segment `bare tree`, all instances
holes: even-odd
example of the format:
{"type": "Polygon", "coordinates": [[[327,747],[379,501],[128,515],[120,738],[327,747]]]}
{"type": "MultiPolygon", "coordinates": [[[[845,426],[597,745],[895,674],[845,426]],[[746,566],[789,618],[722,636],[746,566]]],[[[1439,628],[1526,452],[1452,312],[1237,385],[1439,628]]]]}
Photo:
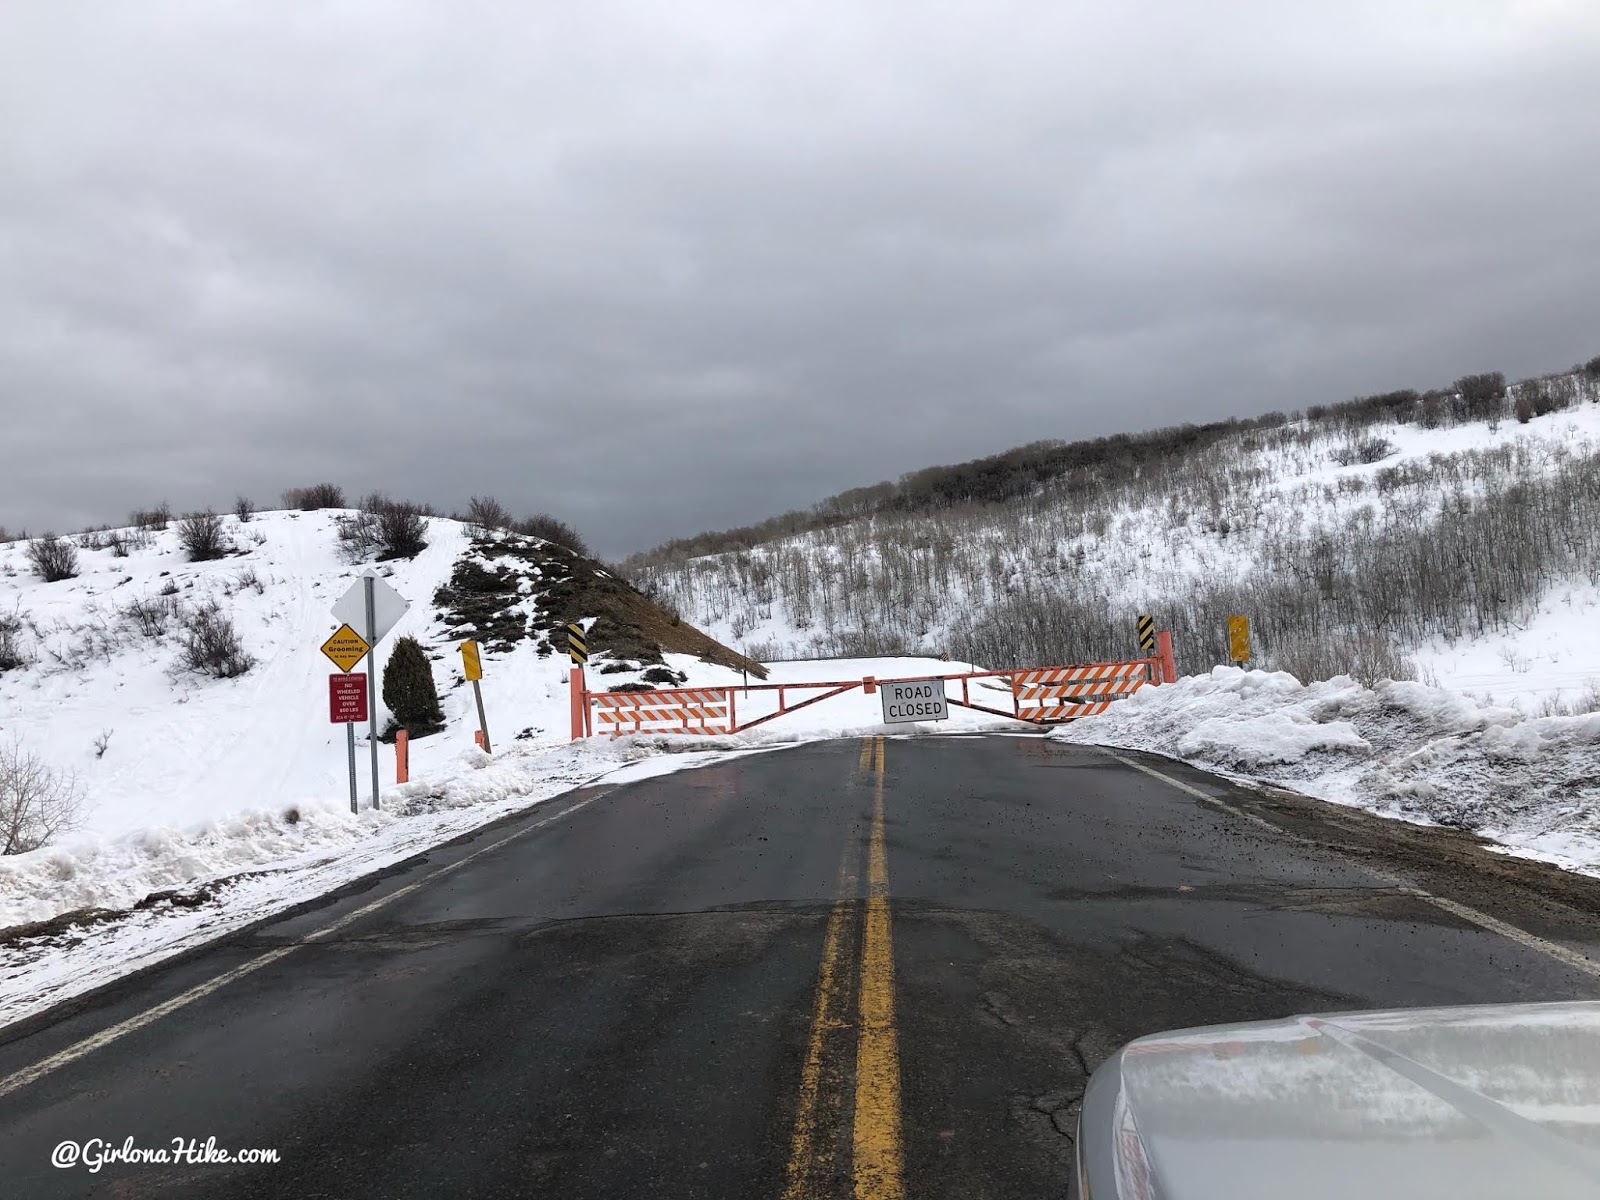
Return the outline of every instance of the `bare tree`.
{"type": "Polygon", "coordinates": [[[253,500],[241,494],[236,499],[234,510],[236,516],[241,523],[247,523],[251,521],[256,511],[256,506],[253,500]]]}
{"type": "Polygon", "coordinates": [[[77,551],[70,542],[51,533],[47,533],[29,543],[28,557],[34,573],[47,582],[57,582],[75,577],[78,572],[77,551]]]}
{"type": "Polygon", "coordinates": [[[484,532],[511,527],[513,519],[509,510],[492,497],[480,497],[474,496],[469,503],[466,514],[468,523],[477,527],[484,532]]]}
{"type": "Polygon", "coordinates": [[[0,743],[0,854],[7,855],[25,853],[45,845],[58,834],[75,826],[82,819],[83,794],[75,775],[54,771],[35,755],[25,750],[15,736],[9,743],[0,743]]]}
{"type": "Polygon", "coordinates": [[[327,508],[345,508],[345,496],[342,488],[333,483],[322,483],[304,487],[287,489],[282,495],[282,504],[285,509],[305,511],[315,511],[327,508]]]}
{"type": "Polygon", "coordinates": [[[581,555],[589,555],[590,551],[584,540],[572,526],[547,513],[532,514],[512,526],[516,532],[540,538],[566,547],[581,555]]]}
{"type": "Polygon", "coordinates": [[[427,547],[427,518],[432,512],[427,506],[409,501],[394,501],[375,491],[363,499],[357,511],[337,519],[337,534],[343,556],[350,562],[361,562],[374,553],[381,560],[413,557],[427,547]]]}
{"type": "Polygon", "coordinates": [[[28,623],[28,618],[21,608],[19,601],[14,611],[7,614],[0,614],[0,672],[10,669],[26,666],[30,660],[22,644],[21,638],[22,632],[28,623]]]}
{"type": "Polygon", "coordinates": [[[184,616],[185,637],[180,662],[185,669],[222,678],[232,678],[247,673],[256,661],[245,650],[232,620],[213,602],[195,608],[184,616]]]}
{"type": "Polygon", "coordinates": [[[188,513],[179,523],[179,539],[190,560],[195,562],[213,560],[223,557],[230,548],[227,542],[223,518],[210,509],[200,512],[188,513]]]}
{"type": "Polygon", "coordinates": [[[151,532],[160,532],[167,529],[172,516],[170,504],[163,500],[160,504],[148,510],[136,510],[130,514],[130,525],[141,530],[151,532]]]}

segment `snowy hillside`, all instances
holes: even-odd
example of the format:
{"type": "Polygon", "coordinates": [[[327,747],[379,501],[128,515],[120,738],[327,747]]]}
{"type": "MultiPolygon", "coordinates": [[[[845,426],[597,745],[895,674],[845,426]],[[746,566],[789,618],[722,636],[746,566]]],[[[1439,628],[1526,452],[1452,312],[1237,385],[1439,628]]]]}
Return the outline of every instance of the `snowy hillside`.
{"type": "MultiPolygon", "coordinates": [[[[174,528],[108,531],[74,538],[77,576],[48,583],[34,574],[25,541],[0,546],[0,739],[77,782],[83,798],[82,821],[40,849],[0,857],[0,1025],[375,871],[488,822],[603,776],[623,780],[814,738],[883,731],[876,697],[844,696],[752,733],[714,743],[679,736],[571,741],[566,658],[555,644],[565,620],[590,613],[591,687],[601,690],[664,674],[703,687],[758,681],[759,674],[704,660],[733,658],[687,623],[671,621],[598,565],[538,539],[482,534],[454,520],[427,518],[424,549],[410,560],[351,563],[337,534],[345,511],[263,512],[247,522],[224,518],[225,556],[191,563],[174,528]],[[337,624],[328,609],[364,570],[374,569],[412,605],[377,653],[380,674],[397,637],[415,635],[428,649],[446,720],[443,732],[411,742],[411,783],[396,785],[394,748],[380,745],[383,808],[369,808],[366,733],[358,746],[361,812],[349,812],[344,728],[328,723],[327,678],[335,670],[318,649],[337,624]],[[186,624],[213,604],[237,632],[249,670],[223,679],[184,667],[186,624]],[[483,694],[495,750],[492,758],[475,747],[476,711],[454,646],[468,635],[483,644],[483,694]]],[[[788,681],[930,673],[957,665],[913,660],[794,665],[788,681]]],[[[757,691],[743,699],[746,720],[773,706],[773,694],[757,691]]],[[[1010,723],[963,713],[953,724],[969,731],[1010,723]]]]}
{"type": "MultiPolygon", "coordinates": [[[[112,531],[74,539],[77,575],[47,583],[32,571],[26,542],[0,546],[0,607],[11,666],[0,672],[0,739],[75,781],[82,798],[81,821],[40,850],[0,858],[0,929],[80,909],[132,906],[148,894],[361,841],[400,817],[507,798],[509,786],[461,787],[459,781],[487,765],[472,738],[478,719],[454,646],[466,635],[484,640],[484,702],[498,755],[533,756],[560,749],[547,776],[573,782],[589,773],[567,750],[570,728],[565,656],[551,652],[541,582],[573,591],[570,580],[539,580],[540,569],[509,553],[488,560],[459,521],[428,518],[425,548],[413,558],[375,564],[376,571],[412,605],[377,653],[379,677],[397,638],[415,635],[428,649],[445,716],[444,732],[411,742],[411,784],[396,788],[394,748],[380,745],[380,776],[388,797],[382,814],[367,812],[370,780],[366,730],[357,731],[361,816],[350,815],[344,727],[329,723],[327,681],[334,668],[318,649],[337,624],[329,608],[369,565],[349,562],[337,536],[341,510],[260,513],[246,524],[227,516],[224,534],[232,552],[211,561],[190,562],[175,528],[112,531]],[[211,607],[235,629],[250,669],[229,679],[184,667],[184,649],[191,619],[211,607]],[[484,581],[484,596],[467,591],[462,578],[484,581]],[[462,615],[462,607],[483,617],[482,627],[462,615]]],[[[701,683],[727,683],[741,676],[693,657],[668,655],[666,665],[701,683]]],[[[600,655],[600,665],[625,668],[609,680],[635,681],[640,671],[600,655]]],[[[534,791],[545,777],[536,771],[523,784],[534,791]]]]}
{"type": "Polygon", "coordinates": [[[630,561],[632,577],[712,634],[761,657],[940,651],[993,666],[1098,660],[1132,651],[1135,614],[1148,610],[1175,633],[1180,670],[1197,673],[1226,660],[1225,617],[1235,611],[1251,616],[1257,666],[1285,669],[1308,681],[1350,672],[1369,684],[1386,677],[1417,678],[1545,712],[1582,703],[1600,678],[1600,639],[1591,635],[1600,602],[1600,415],[1595,380],[1581,375],[1540,382],[1560,394],[1563,405],[1520,424],[1509,411],[1488,419],[1423,422],[1415,414],[1262,418],[1172,458],[1084,467],[1040,484],[1011,502],[881,511],[728,552],[691,558],[666,550],[630,561]]]}
{"type": "Polygon", "coordinates": [[[1321,411],[1073,445],[1047,444],[846,494],[751,530],[708,535],[631,560],[633,577],[711,632],[761,655],[939,651],[994,667],[1095,661],[1132,655],[1136,614],[1147,611],[1173,632],[1182,678],[1054,732],[1059,740],[1153,751],[1239,778],[1266,781],[1396,818],[1468,829],[1517,852],[1600,874],[1600,477],[1600,360],[1583,371],[1502,388],[1492,376],[1463,380],[1462,393],[1395,393],[1321,411]],[[1226,617],[1250,616],[1255,670],[1227,667],[1226,617]],[[686,548],[744,541],[738,549],[691,555],[686,548]],[[991,494],[984,503],[950,501],[963,488],[991,494]]]}
{"type": "MultiPolygon", "coordinates": [[[[175,528],[148,534],[148,543],[116,558],[112,549],[78,549],[79,577],[48,584],[32,575],[23,542],[0,548],[0,611],[22,626],[19,645],[32,664],[0,674],[0,736],[16,735],[46,762],[78,773],[87,793],[86,831],[102,834],[217,818],[237,810],[340,797],[346,790],[344,730],[328,723],[326,677],[336,669],[318,650],[336,624],[328,610],[363,569],[341,561],[334,529],[338,511],[260,513],[247,525],[226,517],[237,554],[206,562],[187,562],[175,528]],[[179,667],[183,625],[176,610],[195,608],[214,600],[234,622],[255,667],[236,679],[216,679],[179,667]],[[133,614],[171,603],[162,624],[133,614]]],[[[468,545],[465,529],[454,521],[431,520],[425,550],[413,560],[382,564],[381,575],[413,604],[378,655],[381,665],[396,638],[407,634],[431,641],[434,593],[468,545]]],[[[434,664],[451,725],[446,734],[417,742],[413,758],[424,769],[472,745],[462,696],[449,688],[456,663],[434,664]]]]}

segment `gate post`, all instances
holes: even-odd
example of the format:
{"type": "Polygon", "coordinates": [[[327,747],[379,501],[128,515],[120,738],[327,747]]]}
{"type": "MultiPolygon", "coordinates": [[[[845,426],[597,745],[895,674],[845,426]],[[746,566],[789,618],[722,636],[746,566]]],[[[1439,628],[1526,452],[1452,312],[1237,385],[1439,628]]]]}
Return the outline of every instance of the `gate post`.
{"type": "Polygon", "coordinates": [[[1171,630],[1162,630],[1157,633],[1157,644],[1161,667],[1161,678],[1160,682],[1169,684],[1177,682],[1177,675],[1172,640],[1171,630]]]}
{"type": "Polygon", "coordinates": [[[586,732],[586,720],[588,703],[584,680],[583,667],[574,663],[569,670],[569,680],[571,687],[571,738],[575,741],[584,737],[586,732]]]}

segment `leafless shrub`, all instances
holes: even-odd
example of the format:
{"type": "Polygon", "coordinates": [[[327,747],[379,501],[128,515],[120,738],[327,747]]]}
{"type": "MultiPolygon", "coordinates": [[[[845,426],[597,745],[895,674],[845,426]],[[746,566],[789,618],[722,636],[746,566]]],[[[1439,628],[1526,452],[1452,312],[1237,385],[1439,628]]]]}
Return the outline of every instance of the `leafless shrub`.
{"type": "Polygon", "coordinates": [[[9,855],[26,853],[46,845],[57,835],[74,827],[82,820],[83,794],[75,775],[53,770],[37,756],[25,750],[18,738],[0,744],[0,854],[9,855]]]}
{"type": "Polygon", "coordinates": [[[1357,464],[1370,464],[1380,461],[1394,452],[1394,447],[1385,439],[1378,437],[1372,437],[1348,442],[1334,449],[1331,453],[1333,460],[1341,466],[1349,466],[1357,464]]]}
{"type": "Polygon", "coordinates": [[[245,650],[231,619],[214,601],[190,609],[182,618],[185,634],[180,663],[184,669],[221,678],[236,678],[251,669],[255,661],[245,650]]]}
{"type": "Polygon", "coordinates": [[[409,501],[392,501],[381,493],[373,493],[365,497],[356,511],[338,518],[336,527],[342,555],[354,564],[375,556],[378,560],[413,557],[426,547],[427,520],[424,515],[432,510],[409,501]]]}
{"type": "Polygon", "coordinates": [[[336,533],[342,558],[349,562],[359,563],[367,560],[375,555],[381,545],[380,522],[377,512],[369,509],[364,505],[356,511],[336,517],[336,533]]]}
{"type": "Polygon", "coordinates": [[[225,556],[232,548],[227,541],[224,519],[211,509],[200,512],[193,512],[184,516],[179,524],[179,539],[190,560],[194,562],[214,560],[225,556]]]}
{"type": "Polygon", "coordinates": [[[167,529],[172,518],[170,503],[163,501],[159,505],[147,510],[136,510],[130,514],[130,525],[138,529],[151,532],[161,532],[167,529]]]}
{"type": "Polygon", "coordinates": [[[1577,382],[1572,376],[1552,379],[1533,379],[1517,384],[1513,410],[1519,423],[1527,423],[1531,418],[1545,416],[1570,406],[1577,401],[1577,382]]]}
{"type": "Polygon", "coordinates": [[[1468,420],[1485,420],[1505,414],[1505,402],[1507,387],[1504,375],[1499,372],[1465,375],[1454,384],[1464,418],[1468,420]]]}
{"type": "Polygon", "coordinates": [[[86,551],[98,551],[106,549],[110,543],[107,529],[87,529],[80,532],[76,537],[77,548],[86,551]]]}
{"type": "Polygon", "coordinates": [[[109,742],[114,732],[112,729],[104,729],[93,741],[93,746],[98,760],[103,758],[109,746],[109,742]]]}
{"type": "Polygon", "coordinates": [[[172,594],[138,597],[128,602],[121,611],[121,615],[146,638],[157,639],[165,635],[169,627],[178,618],[180,607],[175,595],[175,586],[172,594]]]}
{"type": "Polygon", "coordinates": [[[1287,671],[1305,683],[1330,679],[1340,675],[1348,675],[1364,686],[1371,687],[1384,680],[1414,680],[1417,676],[1415,664],[1399,651],[1391,639],[1371,631],[1350,631],[1342,634],[1326,633],[1310,637],[1298,636],[1278,644],[1267,664],[1276,669],[1287,671]]]}
{"type": "Polygon", "coordinates": [[[252,520],[256,510],[255,502],[248,497],[241,495],[236,498],[234,509],[234,513],[240,523],[248,523],[252,520]]]}
{"type": "Polygon", "coordinates": [[[27,553],[33,572],[46,582],[58,582],[75,577],[78,573],[77,551],[70,542],[50,532],[30,542],[27,553]]]}
{"type": "Polygon", "coordinates": [[[234,577],[234,584],[237,589],[242,590],[248,588],[259,594],[264,594],[265,586],[254,566],[249,566],[234,577]]]}
{"type": "Polygon", "coordinates": [[[572,526],[547,513],[537,513],[524,518],[513,526],[515,532],[549,541],[568,548],[581,555],[590,556],[590,551],[585,541],[572,526]]]}
{"type": "Polygon", "coordinates": [[[31,661],[22,644],[22,634],[27,625],[27,618],[21,609],[20,604],[10,614],[0,614],[0,672],[25,666],[31,661]]]}
{"type": "Polygon", "coordinates": [[[426,548],[427,523],[423,506],[407,501],[385,503],[379,510],[379,534],[383,549],[380,559],[412,558],[426,548]]]}
{"type": "Polygon", "coordinates": [[[299,487],[286,490],[281,497],[283,507],[290,510],[313,511],[330,508],[345,508],[345,498],[343,489],[333,483],[322,483],[304,487],[299,487]]]}
{"type": "Polygon", "coordinates": [[[505,507],[492,497],[480,497],[474,496],[469,503],[466,516],[468,523],[485,532],[509,528],[513,521],[511,514],[505,507]]]}

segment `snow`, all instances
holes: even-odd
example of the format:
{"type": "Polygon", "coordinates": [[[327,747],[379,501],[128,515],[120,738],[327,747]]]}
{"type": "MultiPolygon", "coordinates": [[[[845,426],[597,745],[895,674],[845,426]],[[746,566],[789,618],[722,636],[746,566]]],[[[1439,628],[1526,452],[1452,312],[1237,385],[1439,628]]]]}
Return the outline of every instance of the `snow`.
{"type": "MultiPolygon", "coordinates": [[[[175,528],[156,534],[152,545],[116,559],[110,550],[79,551],[80,577],[48,584],[29,575],[23,543],[0,548],[0,613],[23,612],[41,636],[30,638],[39,661],[31,668],[0,673],[0,738],[13,736],[55,767],[77,773],[89,801],[84,832],[101,835],[218,819],[234,812],[347,794],[344,729],[328,723],[326,677],[337,670],[317,649],[337,625],[329,609],[365,568],[341,562],[330,511],[261,513],[247,525],[228,517],[229,534],[244,553],[211,562],[187,563],[175,528]],[[163,638],[146,637],[120,614],[131,600],[159,597],[167,586],[187,605],[214,598],[232,617],[257,665],[237,680],[220,680],[174,671],[180,633],[175,627],[163,638]],[[261,581],[261,590],[238,583],[250,571],[261,581]],[[105,755],[96,757],[94,741],[109,734],[105,755]]],[[[395,639],[408,635],[430,640],[433,594],[468,541],[461,524],[430,520],[427,548],[413,560],[379,565],[380,574],[413,605],[378,651],[379,672],[395,639]]],[[[425,771],[471,741],[463,696],[452,695],[447,734],[413,744],[413,767],[425,771]]],[[[391,778],[394,752],[383,748],[391,778]]]]}
{"type": "MultiPolygon", "coordinates": [[[[1583,403],[1523,423],[1478,421],[1431,429],[1412,423],[1379,423],[1355,432],[1303,421],[1290,429],[1308,440],[1248,449],[1260,436],[1248,432],[1161,470],[1148,481],[1153,494],[1106,491],[1083,500],[1056,498],[1046,505],[995,506],[994,513],[911,515],[863,520],[759,544],[747,550],[657,564],[640,573],[669,594],[688,620],[730,646],[789,654],[823,653],[863,632],[893,635],[918,652],[961,646],[961,632],[1007,596],[1069,577],[1076,593],[1109,597],[1114,608],[1162,611],[1169,598],[1194,594],[1202,583],[1245,578],[1258,563],[1268,540],[1295,541],[1332,528],[1380,529],[1386,514],[1405,509],[1405,520],[1430,520],[1454,491],[1480,492],[1485,480],[1537,479],[1600,445],[1600,406],[1586,380],[1583,403]],[[1374,486],[1382,473],[1439,461],[1450,463],[1458,483],[1418,485],[1383,494],[1374,486]],[[1389,442],[1393,450],[1375,463],[1340,466],[1333,457],[1344,443],[1371,437],[1389,442]],[[1503,451],[1514,457],[1511,469],[1486,466],[1482,456],[1503,451]],[[948,575],[939,575],[940,541],[955,546],[946,554],[948,575]]],[[[1575,578],[1552,589],[1508,629],[1485,637],[1401,648],[1427,680],[1493,702],[1515,703],[1532,716],[1600,697],[1600,580],[1575,578]]],[[[1114,657],[1127,647],[1110,647],[1099,656],[1114,657]]]]}
{"type": "Polygon", "coordinates": [[[1593,782],[1600,767],[1600,713],[1539,717],[1417,682],[1385,682],[1370,690],[1345,677],[1306,685],[1286,673],[1216,667],[1211,673],[1141,690],[1101,715],[1065,726],[1050,734],[1056,740],[1158,752],[1231,777],[1283,785],[1308,795],[1407,821],[1469,829],[1511,852],[1600,876],[1600,791],[1593,782]]]}
{"type": "Polygon", "coordinates": [[[1433,644],[1413,653],[1425,676],[1448,688],[1480,697],[1489,702],[1502,699],[1530,713],[1539,713],[1544,705],[1566,705],[1581,702],[1592,694],[1600,694],[1600,599],[1600,589],[1585,581],[1577,581],[1547,593],[1530,621],[1510,634],[1460,642],[1455,645],[1433,644]]]}
{"type": "MultiPolygon", "coordinates": [[[[248,525],[227,519],[237,555],[189,564],[171,528],[119,558],[109,549],[81,549],[78,578],[47,584],[29,574],[24,543],[0,547],[0,613],[17,613],[32,664],[0,674],[0,735],[78,778],[87,804],[81,827],[37,851],[0,858],[0,929],[52,922],[39,934],[15,936],[0,950],[0,1025],[294,905],[506,815],[598,779],[629,782],[822,738],[933,731],[934,725],[885,727],[878,698],[856,689],[737,736],[713,739],[673,734],[571,742],[567,662],[526,642],[484,656],[482,690],[496,754],[487,756],[473,744],[477,708],[432,597],[470,547],[467,529],[452,520],[430,519],[427,549],[413,559],[376,568],[412,606],[378,650],[379,672],[396,637],[414,635],[429,648],[446,718],[444,732],[411,742],[411,783],[394,784],[394,750],[380,745],[382,808],[371,809],[366,731],[358,731],[359,813],[349,812],[345,730],[327,722],[327,676],[335,670],[318,649],[337,624],[329,609],[367,566],[349,564],[338,554],[335,511],[260,513],[248,525]],[[226,609],[256,665],[237,679],[219,681],[179,669],[179,628],[149,637],[126,612],[130,600],[163,596],[164,589],[190,607],[214,600],[226,609]]],[[[942,675],[967,668],[935,659],[877,659],[776,665],[775,676],[791,683],[942,675]]],[[[696,688],[744,684],[736,672],[677,654],[665,659],[696,688]]],[[[743,721],[777,710],[777,693],[754,682],[737,700],[743,721]]],[[[967,732],[1013,724],[957,709],[947,728],[967,732]]],[[[591,669],[591,688],[635,680],[638,672],[603,675],[591,669]]],[[[787,697],[791,706],[819,692],[799,687],[787,697]]]]}

